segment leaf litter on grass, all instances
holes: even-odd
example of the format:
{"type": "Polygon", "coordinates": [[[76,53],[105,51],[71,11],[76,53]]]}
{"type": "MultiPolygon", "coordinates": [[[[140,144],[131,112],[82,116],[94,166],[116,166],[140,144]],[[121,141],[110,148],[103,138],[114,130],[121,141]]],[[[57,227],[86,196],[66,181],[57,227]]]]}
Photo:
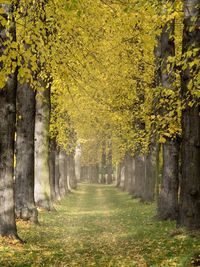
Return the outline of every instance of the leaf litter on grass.
{"type": "Polygon", "coordinates": [[[175,223],[167,221],[163,222],[154,221],[155,209],[155,204],[145,205],[136,200],[131,198],[128,194],[121,192],[111,186],[81,184],[74,193],[67,196],[56,206],[57,212],[47,213],[43,211],[40,214],[40,226],[18,221],[18,230],[21,238],[27,240],[25,245],[9,243],[7,239],[0,239],[0,266],[4,267],[38,267],[42,266],[53,267],[88,267],[92,266],[107,267],[165,267],[170,266],[185,267],[194,266],[192,262],[196,254],[200,249],[199,239],[196,235],[192,236],[184,230],[179,234],[175,235],[169,234],[175,231],[175,223]]]}

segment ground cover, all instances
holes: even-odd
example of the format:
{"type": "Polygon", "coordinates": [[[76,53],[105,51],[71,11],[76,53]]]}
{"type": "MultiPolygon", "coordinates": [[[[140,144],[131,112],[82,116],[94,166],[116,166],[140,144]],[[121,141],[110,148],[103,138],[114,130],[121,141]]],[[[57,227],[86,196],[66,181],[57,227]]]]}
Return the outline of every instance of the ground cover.
{"type": "Polygon", "coordinates": [[[121,192],[113,186],[80,184],[76,191],[70,194],[56,206],[57,212],[48,213],[40,210],[40,226],[18,221],[19,236],[28,242],[23,245],[15,241],[6,239],[0,239],[0,266],[17,267],[26,267],[30,266],[37,267],[43,266],[54,267],[87,267],[91,266],[104,267],[135,267],[156,266],[160,267],[175,266],[181,267],[198,266],[198,255],[200,251],[200,237],[198,233],[188,233],[183,229],[177,230],[174,222],[159,222],[154,219],[155,211],[155,204],[143,204],[136,199],[132,199],[128,194],[121,192]]]}

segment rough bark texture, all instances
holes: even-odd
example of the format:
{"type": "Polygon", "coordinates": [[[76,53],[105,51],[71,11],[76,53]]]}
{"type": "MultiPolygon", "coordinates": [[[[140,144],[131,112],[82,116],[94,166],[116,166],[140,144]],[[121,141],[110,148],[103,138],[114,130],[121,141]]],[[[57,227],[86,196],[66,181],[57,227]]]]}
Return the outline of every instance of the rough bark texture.
{"type": "Polygon", "coordinates": [[[17,94],[17,128],[16,151],[16,160],[15,183],[15,205],[16,216],[21,219],[25,220],[29,220],[37,223],[38,220],[37,215],[37,210],[35,205],[34,196],[34,139],[35,117],[35,92],[31,87],[29,83],[23,84],[18,83],[17,94]]]}
{"type": "Polygon", "coordinates": [[[164,220],[169,219],[174,220],[177,218],[178,212],[178,192],[179,182],[178,178],[179,172],[179,143],[175,140],[170,140],[172,141],[167,141],[163,147],[163,178],[161,190],[158,200],[158,209],[157,214],[158,218],[164,220]]]}
{"type": "Polygon", "coordinates": [[[50,116],[49,112],[50,108],[50,94],[49,89],[45,88],[47,83],[41,82],[43,86],[43,90],[37,92],[36,103],[35,129],[35,193],[35,199],[37,206],[41,207],[47,210],[51,210],[51,195],[50,189],[49,166],[49,120],[50,116]]]}
{"type": "MultiPolygon", "coordinates": [[[[0,89],[0,236],[12,236],[17,237],[17,233],[15,221],[14,204],[13,184],[14,168],[14,140],[15,128],[16,106],[16,89],[17,85],[16,72],[9,76],[4,87],[5,88],[0,89]]],[[[8,32],[10,32],[10,37],[15,40],[15,27],[14,23],[7,28],[8,24],[4,27],[0,25],[0,37],[2,41],[6,41],[8,32]]],[[[0,6],[4,10],[4,14],[0,15],[5,17],[4,18],[13,20],[11,17],[12,13],[12,9],[10,5],[1,3],[0,6]]],[[[2,55],[5,47],[1,41],[0,48],[0,55],[2,55]]]]}
{"type": "MultiPolygon", "coordinates": [[[[190,229],[200,229],[200,109],[199,105],[191,107],[186,104],[186,108],[183,112],[182,117],[182,127],[183,131],[182,146],[182,151],[181,155],[182,159],[180,196],[180,210],[178,223],[182,226],[184,226],[190,229]]],[[[183,55],[193,48],[200,49],[200,9],[199,0],[184,0],[184,22],[183,45],[183,55]]],[[[199,66],[188,67],[182,73],[182,92],[184,99],[187,99],[191,88],[189,88],[189,82],[195,79],[195,76],[200,72],[199,66]]],[[[200,50],[193,58],[186,58],[185,62],[189,63],[200,56],[200,50]]],[[[192,90],[196,90],[199,89],[193,86],[192,90]]]]}

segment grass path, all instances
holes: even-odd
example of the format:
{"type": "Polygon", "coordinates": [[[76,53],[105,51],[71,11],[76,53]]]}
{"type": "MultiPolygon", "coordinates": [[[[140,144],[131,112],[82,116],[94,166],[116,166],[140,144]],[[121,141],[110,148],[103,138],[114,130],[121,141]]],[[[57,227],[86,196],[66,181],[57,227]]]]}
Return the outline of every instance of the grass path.
{"type": "Polygon", "coordinates": [[[41,226],[36,226],[22,222],[18,223],[19,232],[21,237],[27,240],[27,244],[21,245],[4,239],[0,240],[0,266],[17,267],[31,266],[36,267],[44,266],[53,267],[87,267],[91,266],[104,267],[132,267],[159,266],[157,267],[177,266],[186,267],[191,265],[192,256],[200,250],[200,243],[197,235],[191,237],[184,231],[178,235],[171,234],[175,228],[174,224],[170,222],[157,222],[152,219],[155,213],[155,206],[141,204],[138,200],[134,200],[125,193],[120,192],[116,188],[109,186],[83,184],[79,186],[78,190],[66,197],[60,204],[56,206],[57,212],[50,213],[40,212],[40,218],[41,226]]]}

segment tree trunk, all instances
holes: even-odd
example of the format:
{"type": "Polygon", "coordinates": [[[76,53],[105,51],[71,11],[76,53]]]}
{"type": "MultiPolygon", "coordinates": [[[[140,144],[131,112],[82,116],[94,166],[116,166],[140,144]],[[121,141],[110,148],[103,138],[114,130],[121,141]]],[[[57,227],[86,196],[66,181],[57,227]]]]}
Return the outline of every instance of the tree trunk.
{"type": "Polygon", "coordinates": [[[124,189],[125,191],[130,193],[131,195],[132,191],[132,187],[133,173],[133,158],[129,152],[127,152],[125,156],[124,164],[125,166],[125,172],[124,189]]]}
{"type": "Polygon", "coordinates": [[[145,167],[144,156],[138,155],[136,155],[135,158],[135,185],[134,192],[133,196],[139,198],[141,198],[143,194],[144,187],[145,181],[145,167]]]}
{"type": "Polygon", "coordinates": [[[35,199],[37,206],[38,206],[47,210],[51,210],[51,196],[50,186],[49,163],[49,127],[50,113],[49,115],[50,109],[50,92],[49,88],[46,88],[46,82],[41,82],[43,86],[37,93],[36,100],[36,106],[35,129],[35,199]]]}
{"type": "Polygon", "coordinates": [[[75,164],[74,153],[72,153],[68,156],[69,168],[68,166],[69,170],[69,176],[70,188],[72,189],[76,189],[77,185],[77,183],[75,171],[75,164]]]}
{"type": "Polygon", "coordinates": [[[56,193],[55,189],[56,185],[55,184],[56,168],[56,143],[55,139],[51,139],[50,142],[49,160],[49,164],[50,178],[51,197],[51,200],[54,201],[56,200],[56,193]]]}
{"type": "Polygon", "coordinates": [[[116,167],[116,187],[119,187],[120,186],[121,178],[121,172],[122,166],[121,162],[117,164],[116,167]]]}
{"type": "Polygon", "coordinates": [[[156,144],[156,181],[155,196],[155,197],[157,201],[160,193],[161,180],[160,182],[160,166],[161,168],[160,164],[161,166],[160,159],[160,152],[161,152],[160,148],[160,144],[156,144]]]}
{"type": "Polygon", "coordinates": [[[107,164],[107,184],[112,184],[113,180],[112,173],[113,173],[112,166],[112,143],[109,139],[108,145],[108,149],[107,164]]]}
{"type": "Polygon", "coordinates": [[[55,196],[57,201],[60,201],[61,199],[59,184],[60,177],[59,164],[59,150],[60,149],[56,148],[55,155],[55,196]]]}
{"type": "Polygon", "coordinates": [[[66,153],[65,151],[61,149],[59,153],[59,189],[60,195],[61,197],[65,196],[70,188],[68,188],[67,175],[68,177],[68,169],[66,157],[66,153]]]}
{"type": "Polygon", "coordinates": [[[161,190],[158,200],[158,209],[157,214],[158,218],[162,220],[166,220],[169,219],[174,220],[177,218],[178,212],[178,191],[179,183],[178,179],[179,171],[179,145],[177,141],[175,140],[170,140],[172,141],[167,141],[163,147],[163,178],[161,190]]]}
{"type": "Polygon", "coordinates": [[[120,183],[120,187],[123,191],[124,189],[125,175],[125,169],[124,160],[121,166],[121,172],[120,177],[121,175],[120,183]]]}
{"type": "Polygon", "coordinates": [[[38,222],[37,211],[35,204],[34,197],[34,140],[35,118],[35,92],[31,87],[29,83],[23,84],[18,83],[17,94],[17,128],[16,151],[16,159],[15,182],[15,204],[16,216],[21,219],[26,220],[32,221],[36,223],[38,222]]]}
{"type": "Polygon", "coordinates": [[[107,183],[106,182],[106,171],[107,173],[106,166],[106,143],[105,140],[102,144],[102,151],[101,166],[101,178],[100,182],[103,184],[107,183]]]}
{"type": "MultiPolygon", "coordinates": [[[[183,138],[182,136],[181,170],[182,176],[181,176],[180,199],[180,209],[178,223],[182,226],[184,226],[190,229],[200,229],[200,112],[199,99],[193,99],[198,103],[191,107],[187,102],[185,110],[183,110],[182,119],[183,138]]],[[[182,71],[182,95],[186,101],[190,101],[189,96],[191,96],[191,90],[197,93],[199,83],[195,84],[195,80],[197,80],[199,76],[199,65],[192,65],[193,62],[200,57],[200,32],[199,28],[200,22],[200,9],[199,0],[184,0],[184,19],[183,42],[183,59],[188,68],[182,71]],[[188,58],[187,52],[191,51],[193,49],[198,51],[188,58]],[[190,82],[194,82],[192,86],[190,86],[190,82]]]]}
{"type": "Polygon", "coordinates": [[[75,155],[75,175],[76,173],[77,182],[80,182],[81,178],[81,146],[79,145],[77,145],[75,155]]]}
{"type": "MultiPolygon", "coordinates": [[[[9,75],[3,88],[0,88],[0,236],[10,236],[17,237],[17,232],[15,220],[14,203],[13,176],[14,178],[14,141],[15,129],[16,107],[16,99],[17,77],[17,73],[15,70],[14,73],[9,75]]],[[[11,40],[15,41],[16,36],[15,31],[15,25],[12,21],[12,9],[11,5],[0,3],[0,8],[5,12],[0,16],[3,16],[6,20],[11,22],[11,25],[8,24],[4,26],[0,25],[0,37],[1,41],[0,46],[0,56],[4,53],[5,46],[3,42],[8,40],[8,32],[11,40]]]]}
{"type": "Polygon", "coordinates": [[[145,183],[144,192],[142,196],[142,201],[146,202],[150,202],[154,201],[155,188],[156,178],[156,146],[153,144],[151,144],[149,153],[145,158],[145,183]]]}
{"type": "MultiPolygon", "coordinates": [[[[167,138],[165,143],[163,145],[163,179],[161,191],[158,200],[158,218],[164,220],[169,219],[173,220],[177,218],[178,206],[178,195],[179,173],[179,166],[178,162],[179,158],[179,145],[178,140],[175,139],[167,138]]],[[[167,89],[175,91],[175,84],[174,86],[175,78],[174,69],[173,65],[169,62],[168,57],[175,57],[175,50],[174,33],[175,23],[174,19],[166,24],[163,30],[161,37],[161,54],[162,58],[161,69],[161,76],[162,86],[167,89]]],[[[166,114],[169,112],[168,107],[163,108],[163,113],[166,114]]],[[[175,0],[171,0],[171,4],[173,4],[175,0]]],[[[176,113],[176,109],[174,112],[176,113]]]]}

